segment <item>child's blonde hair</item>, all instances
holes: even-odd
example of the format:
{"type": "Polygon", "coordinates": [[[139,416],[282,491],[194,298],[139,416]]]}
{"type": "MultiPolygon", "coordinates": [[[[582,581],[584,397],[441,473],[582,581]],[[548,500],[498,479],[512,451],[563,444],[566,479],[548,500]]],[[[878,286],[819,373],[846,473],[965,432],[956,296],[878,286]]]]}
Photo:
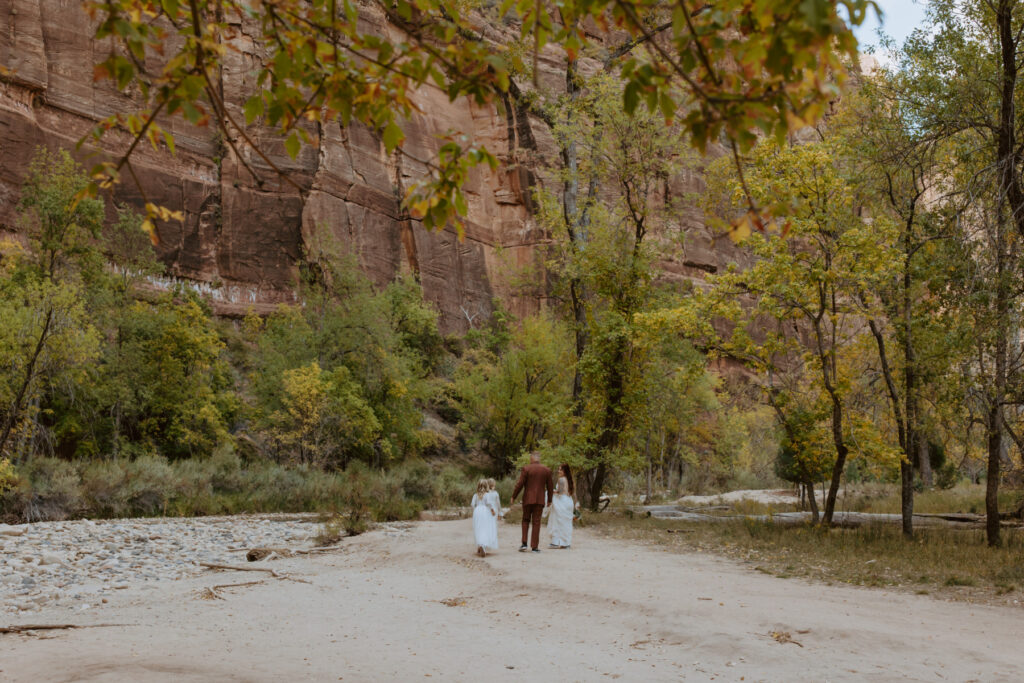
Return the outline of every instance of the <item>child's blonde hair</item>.
{"type": "Polygon", "coordinates": [[[484,494],[489,491],[488,480],[486,479],[480,479],[478,482],[476,492],[479,494],[484,494]]]}
{"type": "Polygon", "coordinates": [[[491,478],[486,479],[488,486],[488,490],[495,490],[496,488],[496,483],[495,479],[491,478]]]}

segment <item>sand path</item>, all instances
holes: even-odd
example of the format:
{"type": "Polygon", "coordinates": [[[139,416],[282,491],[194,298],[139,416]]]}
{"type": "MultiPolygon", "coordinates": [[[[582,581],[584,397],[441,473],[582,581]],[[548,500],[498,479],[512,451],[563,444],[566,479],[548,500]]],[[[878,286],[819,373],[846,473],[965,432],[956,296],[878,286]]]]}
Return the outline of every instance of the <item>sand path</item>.
{"type": "Polygon", "coordinates": [[[471,521],[420,523],[403,532],[375,531],[345,542],[344,549],[329,555],[273,561],[274,569],[306,578],[311,584],[269,579],[261,585],[223,590],[225,601],[200,598],[203,586],[254,580],[258,573],[214,573],[145,591],[123,591],[100,608],[73,612],[52,608],[31,616],[34,623],[117,623],[123,626],[52,632],[44,636],[0,635],[0,681],[366,681],[443,679],[447,681],[598,681],[617,679],[632,681],[1024,681],[1024,653],[1018,631],[1023,613],[1017,609],[942,602],[926,597],[874,590],[826,586],[762,575],[729,561],[700,554],[671,554],[655,547],[606,539],[578,529],[573,550],[517,553],[518,527],[502,526],[500,552],[483,560],[471,556],[471,521]],[[770,632],[789,632],[800,644],[776,642],[770,632]]]}

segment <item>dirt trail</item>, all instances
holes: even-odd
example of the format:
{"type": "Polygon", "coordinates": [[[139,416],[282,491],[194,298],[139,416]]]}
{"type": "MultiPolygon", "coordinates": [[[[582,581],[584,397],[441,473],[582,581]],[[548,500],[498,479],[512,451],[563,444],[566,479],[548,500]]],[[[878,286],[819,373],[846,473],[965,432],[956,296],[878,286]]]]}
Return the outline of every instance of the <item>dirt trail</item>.
{"type": "Polygon", "coordinates": [[[150,590],[130,589],[99,608],[71,613],[53,608],[32,616],[35,623],[119,623],[123,626],[0,637],[0,681],[365,681],[442,679],[448,681],[588,681],[618,679],[633,681],[1024,681],[1024,650],[1018,641],[1021,610],[943,602],[923,596],[813,584],[761,575],[731,562],[697,553],[682,555],[577,531],[573,549],[518,554],[518,527],[502,526],[500,552],[483,560],[472,557],[471,521],[420,523],[403,532],[373,532],[351,540],[337,554],[273,561],[274,569],[310,580],[310,584],[270,579],[259,585],[221,590],[226,600],[201,599],[202,587],[259,579],[256,573],[215,573],[150,590]],[[777,642],[772,632],[799,642],[777,642]]]}

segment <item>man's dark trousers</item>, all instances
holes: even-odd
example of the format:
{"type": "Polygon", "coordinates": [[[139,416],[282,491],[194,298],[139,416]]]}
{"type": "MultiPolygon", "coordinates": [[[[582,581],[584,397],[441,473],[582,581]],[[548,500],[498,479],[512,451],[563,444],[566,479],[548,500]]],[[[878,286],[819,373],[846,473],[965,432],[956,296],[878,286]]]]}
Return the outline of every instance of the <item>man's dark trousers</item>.
{"type": "Polygon", "coordinates": [[[535,550],[538,549],[540,536],[541,519],[544,508],[544,504],[523,504],[522,535],[522,546],[526,546],[528,533],[532,523],[531,548],[535,550]]]}

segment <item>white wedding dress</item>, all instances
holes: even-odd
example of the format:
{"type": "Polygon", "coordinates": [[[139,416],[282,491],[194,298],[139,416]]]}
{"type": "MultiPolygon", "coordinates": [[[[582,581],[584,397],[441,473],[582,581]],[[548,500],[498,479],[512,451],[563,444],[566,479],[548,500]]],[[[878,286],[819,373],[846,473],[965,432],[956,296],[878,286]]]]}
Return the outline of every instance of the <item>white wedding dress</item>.
{"type": "Polygon", "coordinates": [[[472,501],[474,538],[477,546],[492,551],[498,549],[497,530],[497,515],[499,511],[495,509],[494,504],[489,500],[487,495],[474,494],[472,501]]]}
{"type": "Polygon", "coordinates": [[[550,536],[550,543],[555,546],[571,547],[573,515],[575,506],[572,496],[568,494],[568,483],[565,477],[560,477],[551,504],[547,525],[550,536]]]}

